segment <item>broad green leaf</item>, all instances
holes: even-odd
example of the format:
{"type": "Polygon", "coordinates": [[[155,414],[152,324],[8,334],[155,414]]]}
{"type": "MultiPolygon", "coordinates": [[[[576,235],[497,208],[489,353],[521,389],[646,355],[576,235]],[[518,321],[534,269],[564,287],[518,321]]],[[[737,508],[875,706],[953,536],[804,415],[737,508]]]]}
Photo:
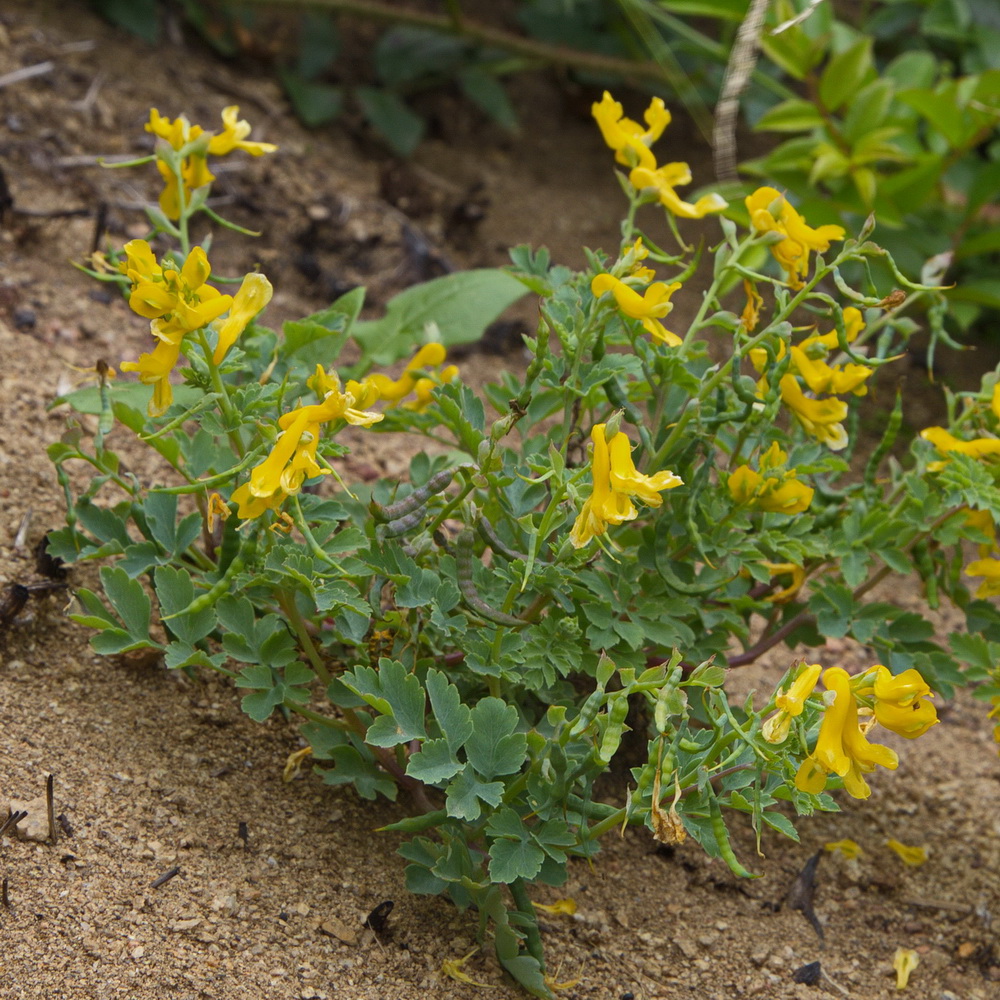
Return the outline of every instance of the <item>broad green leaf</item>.
{"type": "Polygon", "coordinates": [[[503,86],[496,75],[481,67],[471,66],[460,71],[457,76],[458,83],[466,97],[475,104],[498,125],[511,132],[516,132],[518,125],[518,118],[503,86]]]}
{"type": "Polygon", "coordinates": [[[377,672],[367,667],[359,667],[341,676],[343,683],[362,697],[381,714],[369,728],[365,741],[376,746],[391,747],[410,740],[427,738],[424,726],[425,692],[418,678],[397,661],[381,658],[377,672]]]}
{"type": "Polygon", "coordinates": [[[456,754],[473,733],[471,710],[461,702],[461,696],[456,686],[450,683],[444,674],[431,668],[427,673],[425,683],[435,718],[452,754],[456,754]]]}
{"type": "Polygon", "coordinates": [[[369,86],[360,86],[355,89],[355,94],[368,121],[385,140],[393,151],[401,157],[408,157],[415,149],[423,137],[426,127],[424,120],[409,108],[398,95],[387,90],[369,86]]]}
{"type": "MultiPolygon", "coordinates": [[[[159,566],[155,573],[155,587],[162,617],[168,617],[187,608],[195,599],[195,592],[191,576],[185,569],[174,566],[159,566]]],[[[180,615],[170,620],[170,630],[179,639],[191,644],[195,643],[202,639],[214,629],[216,624],[216,615],[215,608],[210,606],[192,614],[180,615]]]]}
{"type": "Polygon", "coordinates": [[[868,38],[860,38],[846,50],[835,55],[830,59],[821,76],[819,86],[819,96],[822,103],[829,111],[835,112],[859,91],[870,75],[875,74],[872,59],[872,41],[868,38]]]}
{"type": "Polygon", "coordinates": [[[322,364],[326,368],[336,360],[364,303],[365,289],[359,286],[341,296],[329,307],[298,321],[287,321],[283,324],[282,331],[285,341],[287,358],[296,354],[296,361],[307,365],[322,364]]]}
{"type": "Polygon", "coordinates": [[[494,882],[509,883],[521,878],[532,880],[540,870],[544,857],[544,852],[535,842],[530,832],[518,814],[511,807],[504,807],[492,816],[487,824],[487,833],[494,839],[490,846],[490,877],[494,882]]]}
{"type": "Polygon", "coordinates": [[[851,99],[844,122],[843,133],[849,143],[854,144],[883,124],[887,118],[892,102],[895,88],[891,80],[881,78],[873,81],[864,87],[851,99]]]}
{"type": "Polygon", "coordinates": [[[435,739],[422,742],[420,750],[409,758],[406,774],[428,784],[435,784],[452,778],[464,765],[453,756],[446,739],[435,739]]]}
{"type": "Polygon", "coordinates": [[[526,287],[514,277],[499,269],[475,269],[450,274],[405,290],[389,300],[384,319],[355,323],[351,334],[375,364],[388,365],[410,354],[427,339],[426,331],[429,324],[436,326],[434,337],[446,346],[476,341],[485,329],[509,306],[527,293],[526,287]]]}
{"type": "Polygon", "coordinates": [[[792,132],[805,131],[824,125],[824,119],[815,105],[811,102],[803,99],[794,98],[779,103],[764,113],[754,126],[757,131],[792,132]]]}
{"type": "Polygon", "coordinates": [[[341,87],[306,79],[301,73],[291,69],[279,70],[280,78],[297,117],[307,128],[316,128],[332,121],[340,115],[343,105],[344,93],[341,87]]]}
{"type": "Polygon", "coordinates": [[[525,734],[515,732],[518,724],[518,714],[516,708],[495,697],[487,697],[478,702],[471,712],[473,732],[466,742],[465,748],[469,762],[482,777],[488,781],[499,775],[515,773],[521,768],[528,751],[525,734]]]}
{"type": "Polygon", "coordinates": [[[364,757],[358,750],[351,746],[343,745],[334,748],[331,755],[334,768],[320,770],[325,783],[332,785],[351,784],[362,798],[370,800],[375,799],[378,793],[395,802],[397,794],[397,786],[376,764],[372,759],[364,757]]]}
{"type": "Polygon", "coordinates": [[[103,567],[100,574],[103,587],[108,599],[121,618],[128,633],[137,641],[148,640],[151,612],[151,606],[149,598],[138,581],[130,579],[124,570],[117,567],[103,567]]]}
{"type": "Polygon", "coordinates": [[[446,807],[449,816],[475,823],[482,811],[481,801],[495,808],[500,804],[505,786],[500,782],[486,782],[479,779],[471,767],[466,767],[453,779],[446,789],[446,807]]]}

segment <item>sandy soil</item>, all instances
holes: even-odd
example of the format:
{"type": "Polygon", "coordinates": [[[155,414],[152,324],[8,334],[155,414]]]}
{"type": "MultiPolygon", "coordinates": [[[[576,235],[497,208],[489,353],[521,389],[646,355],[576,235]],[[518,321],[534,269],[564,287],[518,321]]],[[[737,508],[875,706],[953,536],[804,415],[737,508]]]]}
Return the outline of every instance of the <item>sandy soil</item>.
{"type": "MultiPolygon", "coordinates": [[[[32,597],[28,617],[0,635],[0,799],[34,799],[54,776],[57,843],[2,838],[0,866],[10,905],[0,905],[0,998],[350,998],[360,1000],[515,996],[487,950],[472,955],[464,969],[489,990],[447,979],[441,964],[474,951],[476,920],[442,900],[407,895],[393,836],[372,832],[401,815],[404,806],[360,801],[351,791],[326,789],[307,773],[283,783],[284,760],[300,745],[294,726],[277,719],[261,727],[240,714],[237,693],[217,677],[185,679],[151,662],[102,659],[89,650],[86,633],[64,618],[65,594],[32,597]],[[373,907],[390,898],[396,905],[380,939],[361,925],[373,907]],[[180,873],[157,888],[153,881],[176,866],[180,873]]],[[[43,448],[63,432],[66,414],[45,407],[75,377],[69,366],[135,357],[146,341],[145,324],[67,265],[91,250],[99,204],[113,240],[144,234],[139,204],[154,193],[143,171],[105,171],[80,157],[145,151],[142,127],[150,106],[209,122],[224,104],[239,103],[260,137],[282,145],[276,158],[235,165],[220,185],[233,219],[265,230],[261,241],[219,240],[223,269],[241,273],[259,260],[277,288],[268,322],[320,308],[342,287],[364,281],[374,304],[440,266],[502,263],[507,245],[548,243],[558,261],[580,263],[581,247],[615,244],[619,202],[608,155],[592,126],[553,87],[533,84],[522,135],[508,138],[444,98],[435,134],[410,168],[391,168],[364,134],[343,125],[310,135],[295,125],[276,87],[251,65],[231,68],[193,50],[165,45],[155,53],[72,6],[9,0],[0,13],[0,74],[51,60],[51,72],[0,89],[0,162],[14,201],[0,234],[0,583],[38,580],[31,547],[62,518],[61,495],[43,448]],[[479,226],[454,222],[465,203],[488,198],[479,226]],[[22,545],[17,532],[29,512],[32,518],[22,545]],[[432,252],[413,252],[415,232],[432,252]]],[[[762,878],[741,882],[689,844],[665,854],[642,829],[611,838],[593,865],[574,863],[567,891],[580,906],[576,918],[551,918],[544,928],[548,955],[569,1000],[846,996],[866,1000],[896,996],[891,956],[902,945],[921,955],[907,995],[954,1000],[1000,998],[1000,957],[990,919],[1000,914],[1000,767],[982,705],[963,700],[942,710],[942,725],[902,751],[899,771],[876,776],[871,800],[801,824],[802,844],[767,837],[757,858],[749,830],[737,831],[737,852],[762,878]],[[814,898],[825,940],[784,900],[798,872],[824,843],[846,837],[862,845],[860,859],[823,854],[814,898]],[[927,864],[908,869],[884,845],[889,837],[929,849],[927,864]],[[818,960],[826,976],[813,986],[794,982],[795,970],[818,960]]],[[[787,663],[787,654],[732,678],[736,688],[771,684],[787,663]]],[[[823,662],[867,664],[864,651],[830,643],[823,662]]],[[[504,361],[481,353],[463,364],[481,378],[504,361]]],[[[388,472],[402,459],[383,452],[358,457],[388,472]]],[[[93,577],[90,569],[74,572],[74,585],[93,577]]]]}

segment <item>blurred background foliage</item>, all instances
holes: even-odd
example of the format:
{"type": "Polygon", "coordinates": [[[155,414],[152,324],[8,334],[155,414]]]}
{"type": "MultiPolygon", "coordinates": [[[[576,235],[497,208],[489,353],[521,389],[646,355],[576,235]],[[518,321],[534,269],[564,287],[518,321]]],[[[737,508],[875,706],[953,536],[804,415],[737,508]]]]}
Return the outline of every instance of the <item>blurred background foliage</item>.
{"type": "MultiPolygon", "coordinates": [[[[873,211],[879,222],[878,238],[908,274],[941,275],[948,285],[954,333],[985,333],[1000,314],[1000,5],[994,0],[509,0],[501,4],[472,0],[241,0],[90,0],[104,17],[153,44],[166,33],[194,32],[223,58],[267,57],[297,115],[308,127],[321,127],[346,112],[363,118],[397,156],[408,156],[427,130],[416,99],[433,88],[452,88],[503,128],[516,132],[519,115],[506,86],[511,75],[553,67],[585,88],[630,86],[683,106],[715,149],[719,188],[740,212],[740,196],[763,179],[789,191],[811,223],[839,222],[854,233],[873,211]],[[739,129],[714,111],[727,96],[739,115],[739,129]],[[366,40],[363,59],[343,40],[360,26],[366,40]],[[273,43],[276,13],[284,23],[283,45],[273,43]],[[747,142],[747,128],[771,140],[747,142]],[[741,158],[741,147],[767,153],[741,158]]],[[[892,290],[891,276],[874,273],[874,285],[892,290]]]]}

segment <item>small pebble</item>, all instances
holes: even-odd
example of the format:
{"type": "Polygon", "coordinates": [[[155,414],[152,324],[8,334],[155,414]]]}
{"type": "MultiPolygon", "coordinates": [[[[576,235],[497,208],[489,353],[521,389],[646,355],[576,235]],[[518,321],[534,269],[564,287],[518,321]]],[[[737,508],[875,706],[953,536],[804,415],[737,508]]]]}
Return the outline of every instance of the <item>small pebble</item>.
{"type": "Polygon", "coordinates": [[[33,329],[36,325],[37,319],[35,311],[29,307],[22,306],[15,308],[12,315],[13,323],[17,330],[24,332],[33,329]]]}

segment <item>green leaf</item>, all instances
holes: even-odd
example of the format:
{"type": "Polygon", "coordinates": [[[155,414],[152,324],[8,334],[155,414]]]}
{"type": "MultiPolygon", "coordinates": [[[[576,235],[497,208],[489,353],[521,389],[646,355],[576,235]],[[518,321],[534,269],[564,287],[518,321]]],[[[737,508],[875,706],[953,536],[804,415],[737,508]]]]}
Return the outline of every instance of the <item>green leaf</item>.
{"type": "Polygon", "coordinates": [[[864,87],[852,98],[845,118],[843,130],[844,137],[853,145],[884,123],[892,103],[895,89],[891,80],[882,78],[873,81],[864,87]]]}
{"type": "Polygon", "coordinates": [[[487,697],[478,702],[471,712],[473,732],[465,744],[466,754],[471,765],[482,777],[488,781],[499,775],[514,773],[520,769],[527,755],[527,746],[525,734],[515,732],[518,724],[518,713],[515,707],[495,697],[487,697]]]}
{"type": "Polygon", "coordinates": [[[370,800],[375,799],[377,794],[381,794],[390,800],[395,801],[398,789],[394,782],[377,765],[373,759],[364,756],[352,746],[344,745],[333,748],[331,756],[335,768],[320,770],[325,783],[331,785],[352,784],[362,798],[370,800]]]}
{"type": "Polygon", "coordinates": [[[501,127],[510,132],[515,132],[518,127],[518,118],[503,86],[495,75],[480,67],[472,66],[461,70],[457,75],[458,83],[466,97],[501,127]]]}
{"type": "Polygon", "coordinates": [[[435,784],[452,778],[464,765],[454,757],[445,739],[425,740],[419,751],[410,757],[406,771],[407,775],[429,784],[435,784]]]}
{"type": "Polygon", "coordinates": [[[911,50],[902,53],[891,61],[882,72],[883,77],[895,83],[898,88],[907,87],[930,87],[935,83],[939,72],[938,62],[931,53],[925,50],[911,50]]]}
{"type": "Polygon", "coordinates": [[[527,293],[526,287],[514,277],[498,269],[475,269],[450,274],[405,290],[390,300],[383,319],[355,324],[351,334],[373,362],[380,365],[388,365],[409,354],[427,339],[426,331],[429,324],[435,325],[434,339],[447,346],[475,341],[504,310],[527,293]]]}
{"type": "Polygon", "coordinates": [[[160,16],[160,7],[157,0],[95,0],[95,6],[103,17],[151,45],[156,45],[160,40],[161,29],[160,16]]]}
{"type": "Polygon", "coordinates": [[[102,567],[100,574],[103,587],[112,606],[121,618],[128,633],[137,641],[148,641],[151,613],[151,604],[149,598],[138,581],[130,579],[124,570],[117,567],[102,567]]]}
{"type": "Polygon", "coordinates": [[[418,678],[397,661],[381,658],[377,672],[371,668],[360,666],[342,676],[341,681],[379,712],[380,716],[369,726],[365,741],[375,746],[390,747],[415,739],[425,739],[427,735],[424,726],[425,692],[418,678]]]}
{"type": "Polygon", "coordinates": [[[490,858],[489,869],[491,880],[496,883],[510,883],[522,878],[530,880],[536,876],[541,868],[545,855],[541,848],[534,842],[530,832],[515,811],[508,806],[493,815],[487,825],[487,832],[494,839],[490,846],[490,858]]]}
{"type": "Polygon", "coordinates": [[[830,59],[821,76],[819,86],[819,96],[822,103],[829,111],[835,112],[859,91],[869,76],[874,73],[872,58],[872,40],[868,38],[860,38],[846,50],[837,54],[830,59]]]}
{"type": "Polygon", "coordinates": [[[495,808],[501,802],[504,789],[502,782],[485,782],[479,779],[471,767],[465,767],[446,788],[446,807],[449,816],[474,823],[482,813],[481,801],[495,808]]]}
{"type": "MultiPolygon", "coordinates": [[[[168,617],[184,610],[194,601],[195,595],[194,587],[190,574],[183,568],[172,566],[159,566],[155,573],[155,587],[162,617],[168,617]]],[[[178,639],[191,644],[198,642],[211,632],[216,626],[216,615],[215,608],[210,606],[192,614],[180,615],[170,620],[170,630],[178,639]]]]}
{"type": "Polygon", "coordinates": [[[360,285],[341,296],[329,307],[298,321],[286,321],[282,328],[286,349],[286,358],[297,354],[296,361],[310,367],[318,363],[326,367],[337,358],[363,305],[366,292],[360,285]]]}
{"type": "Polygon", "coordinates": [[[359,86],[354,91],[366,118],[386,141],[394,153],[402,157],[408,157],[415,149],[423,137],[426,128],[424,120],[407,106],[398,95],[384,89],[368,86],[359,86]]]}
{"type": "Polygon", "coordinates": [[[793,132],[809,130],[824,125],[824,120],[820,112],[812,102],[802,99],[794,98],[779,103],[764,113],[754,126],[755,131],[793,132]]]}
{"type": "Polygon", "coordinates": [[[300,76],[306,80],[313,80],[336,62],[340,47],[340,37],[332,13],[305,9],[300,15],[297,68],[300,76]]]}
{"type": "Polygon", "coordinates": [[[425,684],[435,718],[452,754],[456,754],[473,733],[473,726],[471,710],[463,704],[457,687],[449,682],[444,674],[431,668],[427,673],[425,684]]]}
{"type": "Polygon", "coordinates": [[[798,843],[800,839],[797,831],[792,823],[786,816],[781,813],[773,811],[763,811],[761,817],[767,825],[798,843]]]}
{"type": "Polygon", "coordinates": [[[280,78],[297,117],[307,128],[316,128],[336,119],[342,111],[344,95],[342,87],[309,81],[298,71],[291,69],[284,69],[279,71],[280,78]]]}
{"type": "Polygon", "coordinates": [[[672,13],[685,17],[699,17],[703,16],[736,22],[741,22],[746,16],[749,5],[748,0],[659,0],[659,6],[672,13]]]}

